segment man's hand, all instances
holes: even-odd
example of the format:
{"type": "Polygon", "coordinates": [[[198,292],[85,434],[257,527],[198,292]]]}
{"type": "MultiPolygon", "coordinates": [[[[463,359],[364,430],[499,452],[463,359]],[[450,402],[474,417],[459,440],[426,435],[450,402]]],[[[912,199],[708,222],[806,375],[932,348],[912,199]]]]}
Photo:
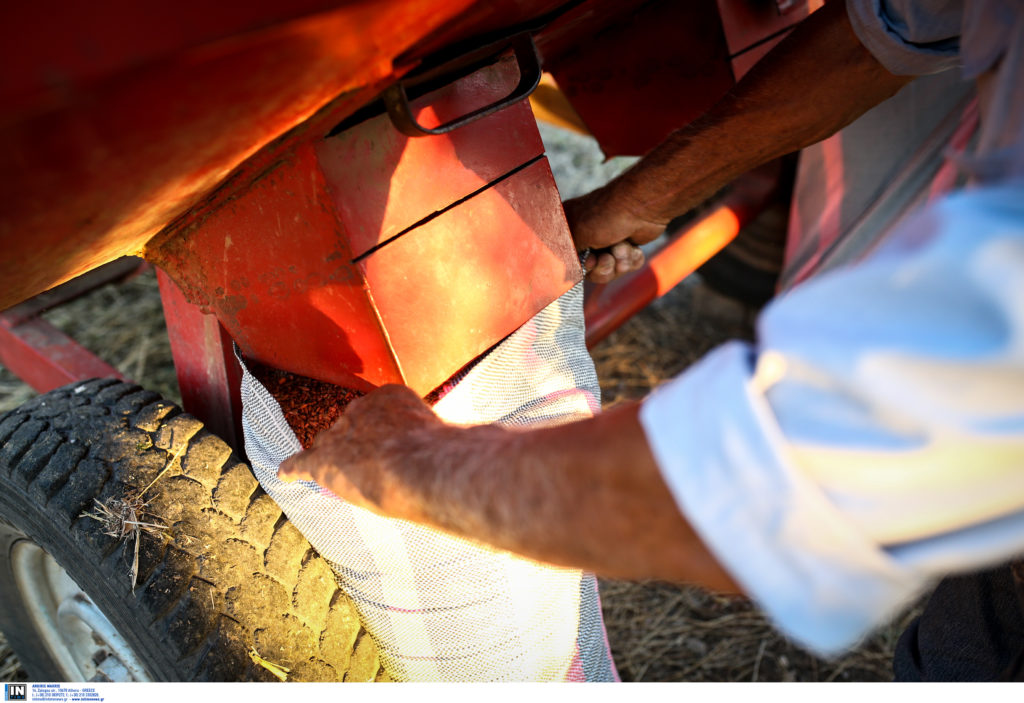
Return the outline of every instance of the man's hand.
{"type": "Polygon", "coordinates": [[[571,233],[578,250],[592,249],[583,264],[588,278],[595,283],[605,283],[641,267],[644,262],[644,255],[637,245],[646,243],[661,235],[664,230],[664,224],[648,221],[632,214],[628,207],[615,203],[608,189],[600,189],[563,203],[571,233]]]}
{"type": "Polygon", "coordinates": [[[425,520],[423,501],[402,477],[423,460],[444,462],[443,450],[450,446],[451,434],[461,430],[444,424],[414,392],[404,386],[388,385],[352,402],[336,423],[318,436],[313,447],[289,458],[279,468],[279,477],[286,481],[312,480],[350,502],[376,512],[413,520],[425,520]]]}

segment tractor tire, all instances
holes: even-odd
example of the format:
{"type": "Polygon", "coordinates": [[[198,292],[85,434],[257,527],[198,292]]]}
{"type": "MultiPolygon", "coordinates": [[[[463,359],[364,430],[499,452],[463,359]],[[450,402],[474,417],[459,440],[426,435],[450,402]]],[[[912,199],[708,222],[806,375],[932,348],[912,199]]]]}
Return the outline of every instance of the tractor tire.
{"type": "Polygon", "coordinates": [[[382,677],[374,644],[361,628],[353,605],[337,586],[333,572],[259,486],[248,466],[238,460],[224,442],[204,429],[201,423],[158,395],[131,384],[110,380],[94,380],[51,391],[0,417],[0,629],[34,680],[273,681],[367,681],[382,677]],[[124,522],[125,506],[136,508],[134,521],[151,524],[141,527],[124,522]],[[105,509],[122,517],[111,520],[105,509]]]}

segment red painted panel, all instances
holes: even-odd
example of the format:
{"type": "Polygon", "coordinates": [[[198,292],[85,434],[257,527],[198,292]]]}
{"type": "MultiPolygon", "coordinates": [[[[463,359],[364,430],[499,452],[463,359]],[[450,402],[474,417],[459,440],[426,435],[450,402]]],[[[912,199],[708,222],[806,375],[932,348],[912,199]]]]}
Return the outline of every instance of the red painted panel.
{"type": "Polygon", "coordinates": [[[224,440],[239,453],[244,453],[244,440],[241,428],[241,400],[240,395],[241,369],[234,356],[230,337],[213,315],[203,314],[198,307],[188,302],[183,294],[165,272],[158,270],[157,274],[169,338],[184,409],[202,421],[209,430],[224,440]]]}
{"type": "Polygon", "coordinates": [[[545,68],[550,71],[607,156],[645,154],[672,131],[689,123],[716,102],[734,83],[716,6],[709,0],[682,2],[667,0],[649,2],[605,26],[607,13],[619,12],[618,0],[590,0],[551,28],[549,40],[539,43],[545,58],[545,68]],[[591,33],[580,35],[581,28],[591,28],[591,33]]]}
{"type": "Polygon", "coordinates": [[[506,336],[582,278],[582,273],[546,159],[542,159],[366,257],[360,264],[404,375],[405,383],[422,394],[427,393],[472,359],[506,336]]]}
{"type": "MultiPolygon", "coordinates": [[[[395,130],[386,114],[375,117],[318,143],[316,150],[337,211],[345,223],[352,249],[357,256],[439,210],[467,196],[533,158],[542,155],[544,150],[528,101],[523,101],[444,135],[410,138],[395,130]]],[[[413,102],[418,122],[430,129],[496,101],[512,92],[520,75],[513,55],[413,102]]]]}
{"type": "Polygon", "coordinates": [[[214,312],[245,354],[271,366],[344,385],[366,388],[397,377],[397,369],[388,349],[361,276],[351,263],[353,256],[341,224],[333,212],[311,143],[300,148],[264,175],[242,195],[191,228],[147,251],[147,257],[166,270],[181,287],[190,301],[214,312]]]}

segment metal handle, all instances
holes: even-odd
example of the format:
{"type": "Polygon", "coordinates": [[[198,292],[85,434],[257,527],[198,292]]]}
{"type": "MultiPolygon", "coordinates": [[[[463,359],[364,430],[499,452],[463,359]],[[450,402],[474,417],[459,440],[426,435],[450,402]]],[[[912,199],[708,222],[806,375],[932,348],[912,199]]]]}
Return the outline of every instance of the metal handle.
{"type": "Polygon", "coordinates": [[[538,52],[531,36],[524,35],[515,41],[512,47],[519,65],[520,77],[518,84],[508,96],[434,128],[427,128],[419,124],[413,114],[403,82],[396,83],[383,92],[382,97],[391,120],[396,128],[406,136],[419,137],[445,134],[479,119],[485,117],[529,96],[538,85],[541,77],[541,64],[538,52]]]}

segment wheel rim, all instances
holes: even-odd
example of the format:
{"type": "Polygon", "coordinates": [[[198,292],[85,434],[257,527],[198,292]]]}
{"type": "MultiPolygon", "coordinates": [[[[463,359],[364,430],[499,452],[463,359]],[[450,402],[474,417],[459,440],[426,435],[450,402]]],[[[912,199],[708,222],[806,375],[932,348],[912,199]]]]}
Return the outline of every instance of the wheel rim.
{"type": "Polygon", "coordinates": [[[12,546],[11,559],[15,581],[21,594],[26,611],[65,679],[73,681],[150,681],[149,676],[128,644],[88,596],[47,552],[29,540],[20,540],[12,546]]]}

